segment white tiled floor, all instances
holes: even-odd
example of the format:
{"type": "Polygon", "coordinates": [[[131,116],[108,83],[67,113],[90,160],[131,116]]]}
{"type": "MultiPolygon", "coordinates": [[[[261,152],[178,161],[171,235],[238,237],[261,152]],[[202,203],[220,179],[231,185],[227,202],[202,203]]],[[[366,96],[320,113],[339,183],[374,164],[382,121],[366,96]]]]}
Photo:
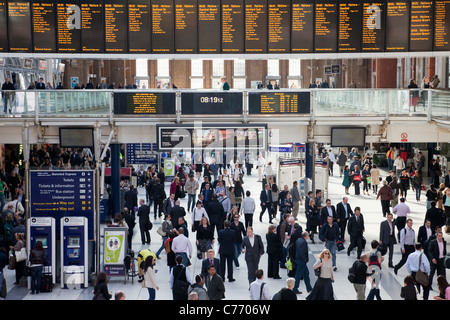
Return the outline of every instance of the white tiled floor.
{"type": "MultiPolygon", "coordinates": [[[[92,299],[92,287],[82,290],[60,289],[58,283],[52,293],[42,293],[38,295],[30,295],[25,288],[11,285],[14,281],[14,271],[5,269],[5,275],[9,290],[7,299],[27,299],[55,300],[92,299]]],[[[384,220],[382,216],[380,202],[375,200],[376,195],[364,196],[365,195],[355,196],[352,188],[348,197],[352,208],[360,206],[365,219],[365,237],[367,241],[366,250],[369,250],[370,241],[378,238],[380,222],[384,220]]],[[[356,250],[348,257],[345,250],[338,253],[337,258],[337,265],[338,269],[335,273],[335,281],[333,285],[335,298],[339,300],[356,300],[356,294],[352,285],[347,279],[347,271],[356,258],[356,250]]],[[[393,274],[393,268],[388,268],[386,260],[383,264],[381,285],[380,286],[382,300],[400,300],[400,291],[404,278],[407,274],[405,266],[398,271],[398,275],[393,274]]],[[[239,270],[234,269],[234,278],[238,281],[231,283],[225,282],[226,291],[224,299],[241,300],[249,300],[247,272],[243,254],[239,259],[241,266],[239,270]]],[[[119,289],[125,291],[127,299],[144,300],[148,298],[147,290],[136,281],[132,285],[130,279],[125,285],[122,277],[121,279],[111,279],[109,283],[110,292],[114,292],[119,289]]],[[[164,251],[161,255],[162,259],[157,262],[157,279],[160,289],[156,294],[156,298],[160,300],[171,300],[172,296],[169,286],[169,272],[166,262],[166,257],[164,251]]],[[[408,196],[407,203],[411,208],[412,213],[410,217],[415,221],[413,227],[417,233],[419,227],[423,222],[425,214],[425,196],[422,194],[422,202],[416,202],[412,190],[408,196]]],[[[334,205],[341,201],[345,189],[341,186],[342,178],[335,175],[329,180],[329,197],[334,205]]],[[[261,183],[257,182],[256,172],[253,172],[252,176],[244,178],[244,190],[250,190],[257,204],[259,203],[259,195],[261,188],[261,183]]],[[[314,284],[315,278],[312,268],[318,253],[325,247],[317,238],[316,244],[309,243],[310,257],[309,265],[311,283],[314,284]]],[[[267,214],[265,216],[262,223],[258,220],[259,208],[256,209],[254,220],[255,232],[260,235],[265,243],[265,235],[269,226],[267,214]]],[[[283,280],[265,279],[272,295],[285,285],[287,277],[285,269],[281,269],[280,274],[283,280]]],[[[161,244],[161,237],[155,232],[163,220],[157,219],[151,232],[152,241],[149,249],[155,252],[161,244]]],[[[133,250],[138,251],[146,247],[140,242],[139,225],[135,226],[133,241],[133,250]]],[[[201,263],[193,254],[192,265],[189,269],[192,277],[200,272],[201,263]]],[[[302,205],[298,218],[301,225],[304,229],[306,221],[302,205]]],[[[399,246],[395,245],[394,264],[399,261],[401,256],[399,246]]],[[[261,258],[260,267],[267,272],[267,254],[261,258]]],[[[299,290],[305,292],[297,297],[302,301],[306,296],[306,289],[302,280],[299,290]]],[[[145,189],[139,189],[140,197],[145,197],[145,189]]],[[[190,240],[195,241],[195,234],[190,231],[190,240]]],[[[430,299],[438,293],[435,291],[430,291],[430,299]]],[[[182,200],[181,205],[187,205],[187,198],[182,200]]],[[[449,236],[445,234],[446,241],[450,242],[449,236]]],[[[437,285],[433,283],[433,287],[436,291],[437,285]]],[[[274,219],[274,223],[278,224],[278,219],[274,219]]],[[[218,246],[216,242],[215,247],[217,253],[218,246]]],[[[190,213],[186,221],[190,221],[190,213]]],[[[349,238],[346,234],[347,246],[349,238]]],[[[166,190],[170,186],[166,185],[166,190]]]]}

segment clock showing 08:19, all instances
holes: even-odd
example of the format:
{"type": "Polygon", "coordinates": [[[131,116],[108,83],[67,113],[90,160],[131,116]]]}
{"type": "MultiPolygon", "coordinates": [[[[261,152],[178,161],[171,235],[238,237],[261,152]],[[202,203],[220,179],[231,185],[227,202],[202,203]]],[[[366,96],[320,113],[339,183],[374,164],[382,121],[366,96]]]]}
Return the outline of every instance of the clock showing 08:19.
{"type": "Polygon", "coordinates": [[[200,99],[200,103],[213,103],[222,104],[224,101],[223,97],[215,97],[201,96],[200,99]]]}

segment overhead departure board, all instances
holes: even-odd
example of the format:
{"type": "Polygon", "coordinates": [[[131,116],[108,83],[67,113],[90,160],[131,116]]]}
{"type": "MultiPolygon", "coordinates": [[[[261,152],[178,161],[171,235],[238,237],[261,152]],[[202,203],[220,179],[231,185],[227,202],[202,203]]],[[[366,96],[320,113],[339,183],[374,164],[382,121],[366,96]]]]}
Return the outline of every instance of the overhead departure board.
{"type": "Polygon", "coordinates": [[[410,51],[431,51],[433,47],[433,1],[411,1],[410,28],[410,51]]]}
{"type": "Polygon", "coordinates": [[[384,51],[385,41],[385,11],[386,3],[382,1],[375,2],[369,1],[365,1],[363,4],[363,14],[362,37],[362,45],[361,52],[377,52],[384,51]]]}
{"type": "Polygon", "coordinates": [[[245,49],[246,53],[266,53],[267,51],[268,32],[267,25],[267,0],[245,0],[245,49]]]}
{"type": "Polygon", "coordinates": [[[220,4],[220,0],[198,0],[198,53],[221,53],[221,41],[220,4]]]}
{"type": "Polygon", "coordinates": [[[105,40],[104,33],[105,35],[104,25],[103,0],[82,0],[81,5],[81,28],[82,32],[81,37],[81,46],[82,52],[91,53],[101,53],[105,51],[105,40]]]}
{"type": "Polygon", "coordinates": [[[310,112],[310,92],[281,92],[250,92],[248,101],[249,105],[249,114],[253,115],[268,114],[266,115],[309,114],[310,112]]]}
{"type": "Polygon", "coordinates": [[[444,1],[435,1],[435,12],[434,43],[434,50],[441,51],[450,51],[450,1],[446,0],[444,1]]]}
{"type": "Polygon", "coordinates": [[[234,115],[241,115],[243,110],[243,96],[242,92],[212,92],[208,93],[196,92],[182,92],[181,99],[182,115],[234,115]]]}
{"type": "Polygon", "coordinates": [[[153,53],[174,53],[174,9],[173,0],[151,0],[152,10],[152,49],[153,53]]]}
{"type": "Polygon", "coordinates": [[[394,1],[388,0],[387,4],[386,19],[386,44],[385,51],[407,51],[409,43],[409,1],[394,1]]]}
{"type": "Polygon", "coordinates": [[[8,31],[7,22],[7,12],[6,1],[0,1],[0,52],[3,52],[8,51],[8,36],[7,29],[8,31]]]}
{"type": "Polygon", "coordinates": [[[150,34],[151,27],[151,23],[150,0],[128,0],[128,37],[129,53],[151,53],[151,38],[150,34]]]}
{"type": "Polygon", "coordinates": [[[33,34],[33,52],[56,52],[56,6],[55,1],[51,0],[44,1],[33,2],[32,7],[32,16],[33,22],[32,26],[33,34]]]}
{"type": "Polygon", "coordinates": [[[221,13],[222,17],[222,53],[244,53],[245,30],[244,21],[244,14],[245,10],[244,5],[244,0],[222,0],[222,9],[221,13]]]}
{"type": "Polygon", "coordinates": [[[338,17],[337,4],[335,1],[331,2],[328,1],[316,0],[315,5],[315,29],[314,33],[315,37],[315,52],[337,52],[337,27],[338,17]]]}
{"type": "Polygon", "coordinates": [[[127,22],[127,0],[104,0],[105,30],[105,53],[128,53],[127,34],[128,25],[127,22]]]}
{"type": "Polygon", "coordinates": [[[8,29],[9,47],[9,51],[14,52],[31,52],[32,50],[31,16],[31,12],[30,1],[8,1],[8,29]]]}
{"type": "Polygon", "coordinates": [[[359,52],[361,47],[361,39],[362,17],[361,2],[356,0],[342,0],[339,4],[339,23],[338,46],[338,52],[359,52]]]}
{"type": "Polygon", "coordinates": [[[175,115],[175,92],[164,92],[159,93],[149,92],[120,92],[114,94],[114,113],[118,115],[175,115]]]}
{"type": "Polygon", "coordinates": [[[197,47],[198,40],[197,39],[198,35],[197,30],[197,0],[175,0],[175,53],[197,53],[198,50],[197,47]]]}
{"type": "Polygon", "coordinates": [[[314,51],[314,2],[309,0],[292,0],[291,27],[291,53],[310,53],[314,51]]]}
{"type": "Polygon", "coordinates": [[[291,19],[290,0],[268,0],[268,53],[290,53],[290,25],[291,19]]]}
{"type": "Polygon", "coordinates": [[[81,14],[79,1],[57,1],[56,5],[57,21],[57,48],[58,52],[65,53],[75,53],[80,52],[81,48],[81,29],[76,27],[77,23],[80,24],[81,14]]]}

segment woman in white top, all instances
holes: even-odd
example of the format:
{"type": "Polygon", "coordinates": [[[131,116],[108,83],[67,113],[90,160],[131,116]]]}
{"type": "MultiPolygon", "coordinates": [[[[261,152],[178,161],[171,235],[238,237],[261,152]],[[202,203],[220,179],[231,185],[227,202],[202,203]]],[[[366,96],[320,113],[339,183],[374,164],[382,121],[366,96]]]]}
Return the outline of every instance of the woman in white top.
{"type": "Polygon", "coordinates": [[[273,178],[274,173],[273,175],[272,163],[271,162],[267,162],[269,163],[265,166],[264,173],[266,178],[266,182],[272,187],[273,183],[274,183],[273,178]]]}
{"type": "Polygon", "coordinates": [[[377,166],[374,164],[371,170],[370,169],[371,181],[372,185],[374,194],[377,194],[378,188],[379,183],[380,185],[380,172],[377,166]]]}
{"type": "Polygon", "coordinates": [[[334,294],[332,284],[334,281],[333,270],[332,265],[331,254],[328,249],[324,249],[319,255],[317,260],[313,267],[314,270],[320,268],[320,275],[319,275],[312,291],[306,298],[308,300],[334,300],[334,294]]]}
{"type": "Polygon", "coordinates": [[[147,300],[155,300],[156,294],[156,290],[159,290],[159,286],[157,286],[156,281],[156,277],[155,277],[157,270],[154,269],[155,262],[153,256],[151,255],[146,258],[146,259],[144,263],[144,277],[143,288],[144,286],[148,289],[149,295],[149,299],[147,300]]]}
{"type": "Polygon", "coordinates": [[[203,217],[207,217],[209,221],[209,217],[205,209],[202,205],[202,203],[201,201],[197,201],[196,206],[193,210],[192,213],[192,227],[194,232],[196,230],[198,225],[200,224],[203,217]]]}

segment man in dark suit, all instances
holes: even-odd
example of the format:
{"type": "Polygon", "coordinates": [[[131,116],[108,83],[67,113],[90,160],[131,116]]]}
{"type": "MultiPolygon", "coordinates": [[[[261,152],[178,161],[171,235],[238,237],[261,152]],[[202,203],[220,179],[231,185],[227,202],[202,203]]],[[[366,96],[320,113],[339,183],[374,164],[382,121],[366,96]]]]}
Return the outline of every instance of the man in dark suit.
{"type": "MultiPolygon", "coordinates": [[[[122,216],[126,223],[128,227],[128,247],[131,251],[132,243],[133,233],[135,225],[136,225],[135,220],[135,216],[131,214],[127,208],[124,208],[124,212],[123,212],[122,216]]],[[[150,239],[149,242],[150,244],[150,239]]]]}
{"type": "Polygon", "coordinates": [[[166,198],[166,194],[164,188],[164,184],[162,183],[161,182],[159,178],[156,178],[156,180],[151,189],[150,198],[153,202],[154,208],[154,217],[156,220],[157,216],[157,210],[158,212],[158,217],[162,217],[162,207],[163,203],[166,198]]]}
{"type": "Polygon", "coordinates": [[[178,201],[175,201],[175,204],[170,211],[171,219],[172,223],[174,228],[178,229],[180,226],[179,222],[179,218],[182,217],[184,218],[186,216],[186,212],[184,207],[180,206],[180,200],[176,200],[178,201]]]}
{"type": "Polygon", "coordinates": [[[443,226],[445,223],[445,217],[444,213],[442,209],[436,207],[436,203],[437,202],[433,201],[430,203],[431,207],[427,210],[425,217],[425,220],[430,220],[431,222],[431,227],[434,229],[439,226],[443,226]]]}
{"type": "Polygon", "coordinates": [[[419,228],[417,241],[421,243],[423,248],[424,248],[425,243],[429,238],[431,236],[435,233],[434,228],[432,228],[431,222],[430,220],[426,220],[424,224],[419,228]]]}
{"type": "Polygon", "coordinates": [[[225,288],[223,278],[219,275],[217,273],[215,265],[211,265],[209,266],[208,267],[208,274],[206,278],[205,279],[205,283],[209,300],[220,300],[224,298],[225,298],[225,288]]]}
{"type": "Polygon", "coordinates": [[[446,188],[450,188],[450,170],[449,170],[447,175],[445,176],[444,183],[446,188]]]}
{"type": "Polygon", "coordinates": [[[125,191],[125,207],[128,208],[130,213],[134,216],[134,207],[137,207],[138,203],[137,198],[137,194],[135,190],[133,185],[130,185],[130,191],[129,189],[126,193],[125,191]]]}
{"type": "Polygon", "coordinates": [[[215,228],[216,229],[218,233],[223,227],[226,216],[226,214],[222,205],[218,200],[218,199],[217,195],[213,195],[208,205],[207,211],[209,218],[211,227],[213,228],[213,233],[215,228]]]}
{"type": "Polygon", "coordinates": [[[344,197],[342,202],[339,202],[336,206],[336,216],[338,225],[340,229],[340,237],[344,242],[345,238],[345,233],[347,225],[348,220],[353,214],[353,212],[349,203],[348,202],[348,198],[344,197]]]}
{"type": "Polygon", "coordinates": [[[295,277],[295,284],[293,290],[296,294],[302,294],[298,290],[300,284],[300,280],[303,279],[308,292],[312,291],[312,287],[310,283],[309,274],[307,264],[309,260],[309,253],[307,240],[309,236],[308,232],[303,232],[302,237],[297,240],[295,244],[296,248],[295,253],[295,259],[297,267],[295,277]]]}
{"type": "Polygon", "coordinates": [[[264,246],[261,237],[253,232],[253,227],[249,226],[247,229],[247,236],[243,238],[242,245],[242,252],[245,253],[245,260],[247,265],[248,273],[248,278],[249,284],[256,280],[256,275],[255,273],[258,269],[260,258],[264,253],[264,246]]]}
{"type": "Polygon", "coordinates": [[[43,78],[41,78],[40,77],[39,82],[36,83],[36,89],[46,89],[46,88],[43,78]]]}
{"type": "Polygon", "coordinates": [[[272,204],[272,196],[269,184],[265,184],[265,189],[261,191],[260,196],[260,200],[261,210],[259,219],[261,223],[262,221],[262,217],[267,208],[267,210],[269,215],[269,223],[272,223],[272,214],[271,210],[272,204]]]}
{"type": "Polygon", "coordinates": [[[389,255],[388,266],[392,268],[394,267],[393,263],[393,259],[394,245],[395,244],[397,243],[395,235],[395,224],[393,220],[393,216],[392,212],[387,214],[387,219],[380,224],[380,228],[379,243],[389,249],[389,255]]]}
{"type": "Polygon", "coordinates": [[[230,223],[227,219],[224,223],[224,228],[218,232],[218,240],[220,247],[219,246],[220,262],[220,267],[221,275],[222,279],[225,279],[225,274],[226,268],[228,271],[228,279],[230,283],[236,280],[233,277],[233,261],[235,253],[235,246],[234,246],[236,235],[234,230],[230,229],[230,223]]]}
{"type": "Polygon", "coordinates": [[[205,279],[208,275],[208,269],[210,265],[214,265],[218,274],[221,274],[220,269],[220,260],[217,258],[215,258],[215,252],[213,249],[209,249],[207,253],[207,258],[202,261],[201,275],[203,275],[205,279]]]}
{"type": "Polygon", "coordinates": [[[335,206],[331,205],[331,201],[332,200],[328,199],[326,201],[326,206],[322,207],[321,212],[321,223],[320,225],[327,223],[327,218],[328,216],[332,216],[333,218],[333,222],[337,222],[337,218],[335,206]]]}
{"type": "Polygon", "coordinates": [[[214,194],[214,190],[210,188],[212,187],[211,186],[209,182],[205,185],[205,189],[201,193],[204,197],[203,201],[203,205],[207,211],[208,213],[208,206],[210,202],[211,202],[214,194]]]}
{"type": "Polygon", "coordinates": [[[142,244],[150,244],[151,239],[150,237],[149,226],[150,220],[149,216],[150,212],[150,207],[146,204],[145,203],[144,199],[140,199],[139,204],[140,202],[140,206],[138,209],[137,215],[139,218],[139,224],[142,244]]]}
{"type": "Polygon", "coordinates": [[[347,255],[350,256],[350,252],[357,246],[357,259],[359,259],[361,255],[363,248],[363,233],[365,230],[363,217],[360,211],[360,207],[355,207],[355,211],[353,216],[349,219],[348,224],[348,232],[350,236],[350,240],[351,242],[349,248],[348,246],[347,255]]]}
{"type": "Polygon", "coordinates": [[[447,247],[446,249],[447,244],[443,237],[443,231],[436,231],[436,239],[431,241],[428,250],[428,254],[430,262],[430,270],[429,283],[432,284],[434,274],[437,270],[437,275],[446,275],[446,269],[444,263],[444,259],[447,254],[447,247]]]}
{"type": "Polygon", "coordinates": [[[162,205],[162,210],[165,216],[172,213],[172,210],[175,205],[175,194],[173,193],[171,193],[167,199],[165,199],[162,205]]]}

